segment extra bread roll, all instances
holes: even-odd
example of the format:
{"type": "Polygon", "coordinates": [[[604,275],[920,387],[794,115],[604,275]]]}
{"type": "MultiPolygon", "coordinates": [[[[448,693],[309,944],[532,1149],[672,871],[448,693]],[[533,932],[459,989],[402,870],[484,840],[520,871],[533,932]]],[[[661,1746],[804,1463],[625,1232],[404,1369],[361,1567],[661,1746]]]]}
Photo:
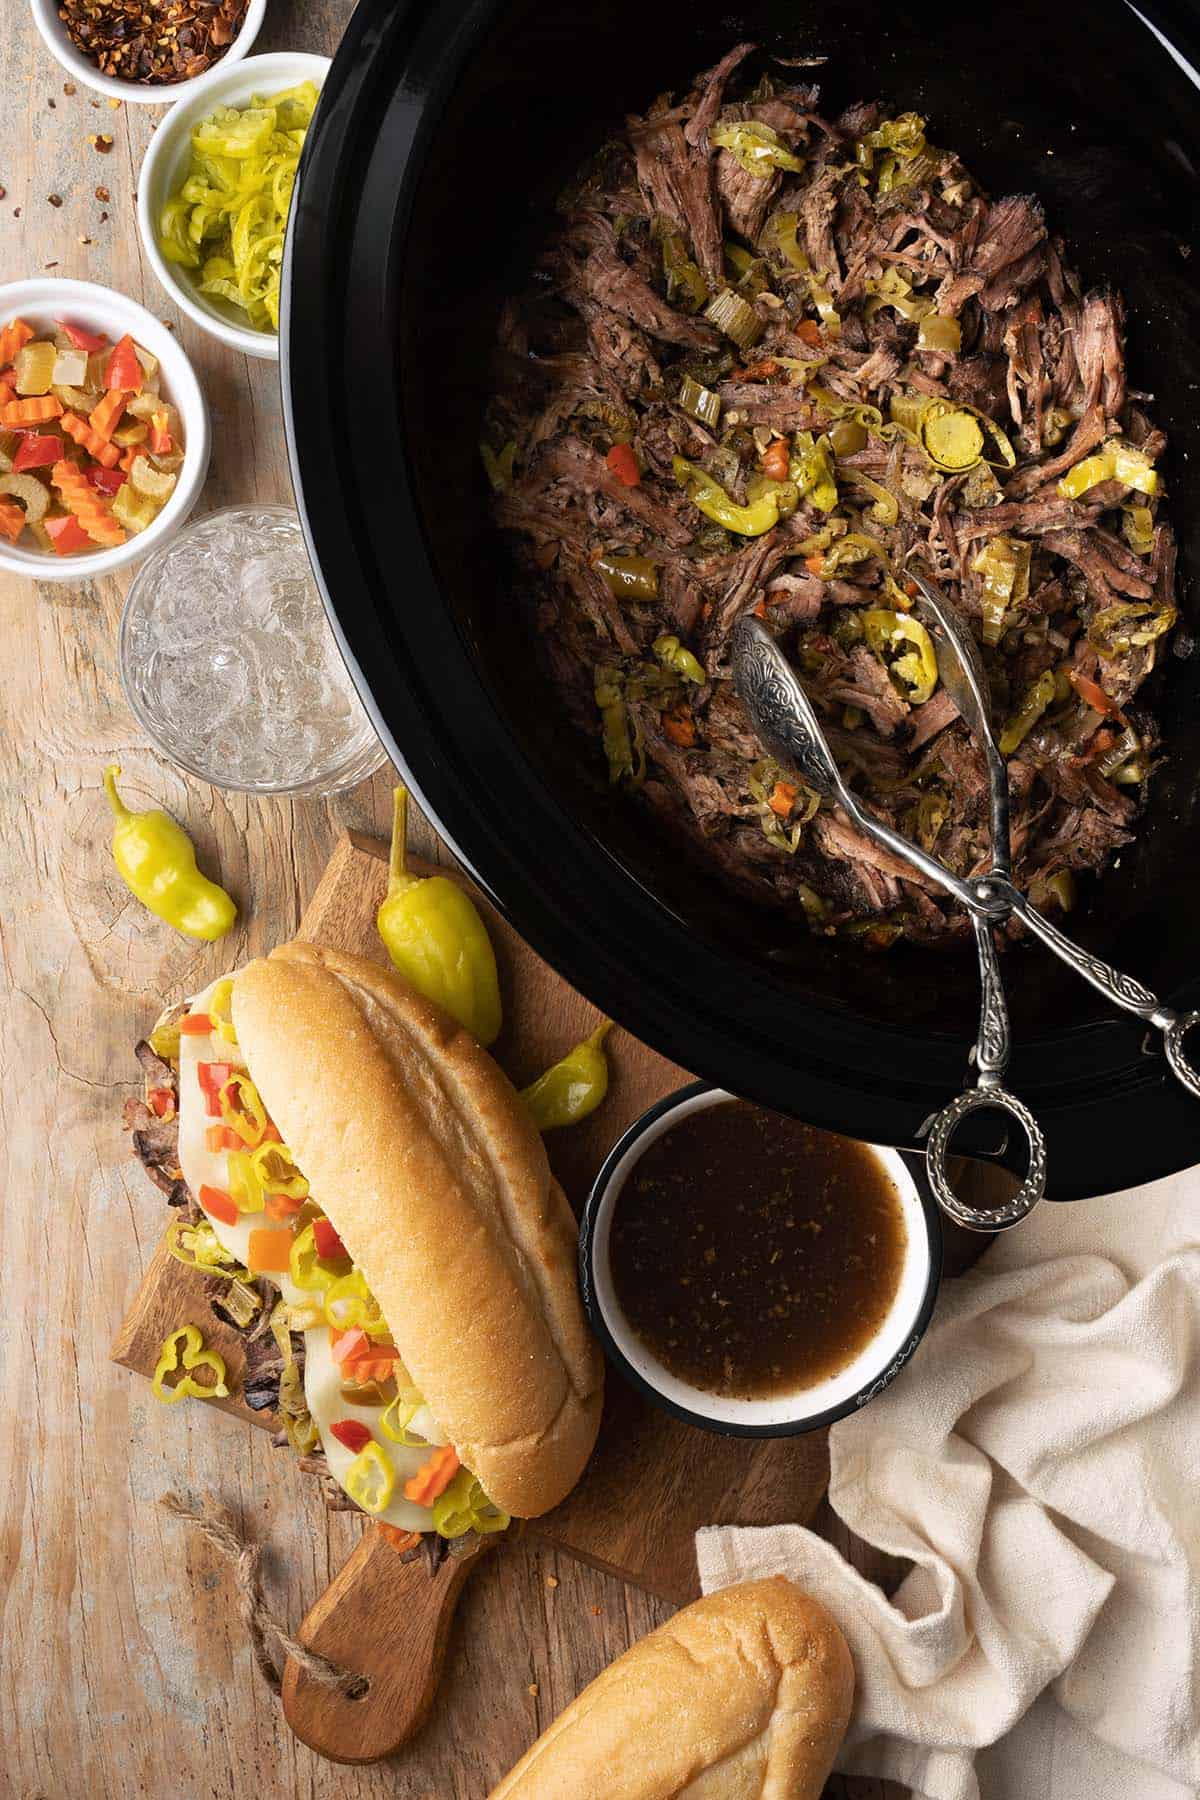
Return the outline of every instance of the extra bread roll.
{"type": "Polygon", "coordinates": [[[850,1717],[854,1680],[850,1653],[838,1627],[823,1607],[781,1576],[724,1589],[689,1606],[614,1662],[555,1721],[493,1792],[489,1800],[703,1800],[818,1800],[850,1717]]]}
{"type": "Polygon", "coordinates": [[[540,1135],[506,1076],[466,1032],[392,972],[363,959],[295,942],[248,966],[235,979],[231,1006],[239,1043],[269,1112],[382,1309],[404,1362],[452,1444],[498,1506],[518,1517],[536,1516],[554,1506],[575,1485],[596,1439],[602,1399],[602,1362],[586,1326],[575,1282],[576,1226],[564,1196],[552,1177],[540,1135]]]}

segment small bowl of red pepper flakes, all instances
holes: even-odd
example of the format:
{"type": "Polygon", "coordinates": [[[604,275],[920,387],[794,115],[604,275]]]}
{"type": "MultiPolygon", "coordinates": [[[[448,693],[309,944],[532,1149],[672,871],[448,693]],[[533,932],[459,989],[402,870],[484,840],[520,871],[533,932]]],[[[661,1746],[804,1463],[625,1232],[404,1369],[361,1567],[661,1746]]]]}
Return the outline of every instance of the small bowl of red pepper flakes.
{"type": "Polygon", "coordinates": [[[137,304],[94,283],[37,279],[0,288],[0,567],[41,580],[90,579],[126,564],[174,535],[192,510],[205,478],[210,452],[207,404],[187,356],[168,330],[137,304]]]}
{"type": "Polygon", "coordinates": [[[46,46],[72,78],[114,99],[161,105],[170,104],[190,85],[222,62],[236,62],[248,53],[258,35],[268,0],[31,0],[34,20],[46,46]]]}

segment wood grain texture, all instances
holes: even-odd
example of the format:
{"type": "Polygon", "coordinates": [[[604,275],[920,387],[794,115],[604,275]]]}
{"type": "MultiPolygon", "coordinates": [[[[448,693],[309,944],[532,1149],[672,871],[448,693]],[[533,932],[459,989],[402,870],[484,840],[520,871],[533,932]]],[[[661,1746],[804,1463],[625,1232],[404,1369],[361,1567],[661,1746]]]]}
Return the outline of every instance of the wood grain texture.
{"type": "MultiPolygon", "coordinates": [[[[121,698],[114,653],[125,579],[51,587],[0,577],[0,1189],[8,1276],[0,1329],[0,1795],[51,1800],[480,1800],[555,1714],[612,1658],[669,1615],[670,1606],[532,1540],[496,1556],[465,1589],[450,1642],[443,1689],[425,1730],[404,1758],[373,1769],[336,1768],[297,1741],[255,1676],[224,1563],[154,1503],[165,1490],[216,1497],[270,1550],[265,1569],[269,1601],[294,1626],[352,1554],[361,1530],[348,1516],[326,1514],[319,1493],[261,1433],[199,1405],[165,1409],[108,1358],[113,1335],[154,1255],[162,1227],[159,1199],[127,1156],[119,1109],[135,1086],[128,1048],[159,1001],[198,988],[222,969],[289,937],[343,828],[385,834],[391,813],[388,774],[334,801],[262,802],[210,789],[172,769],[150,750],[121,698]],[[123,889],[110,863],[101,771],[116,756],[131,804],[165,804],[193,833],[206,871],[220,875],[243,909],[235,936],[216,947],[190,945],[144,913],[123,889]]],[[[242,501],[289,501],[277,372],[206,339],[171,307],[143,264],[133,208],[139,162],[160,112],[136,107],[112,111],[82,88],[69,97],[20,0],[7,0],[1,37],[0,280],[45,271],[113,285],[171,321],[194,361],[213,408],[214,454],[201,512],[242,501]],[[86,140],[102,130],[114,136],[111,154],[99,155],[86,140]]],[[[333,50],[352,0],[272,0],[258,49],[333,50]]],[[[414,838],[436,857],[436,839],[416,820],[414,838]]],[[[854,1785],[860,1800],[883,1800],[875,1783],[854,1785]]]]}
{"type": "MultiPolygon", "coordinates": [[[[611,1375],[599,1441],[584,1480],[558,1508],[529,1527],[533,1534],[679,1605],[698,1595],[693,1542],[695,1530],[704,1523],[764,1524],[809,1519],[824,1491],[827,1475],[826,1435],[752,1443],[708,1435],[671,1419],[611,1375]]],[[[595,1029],[601,1014],[545,964],[465,877],[483,916],[496,953],[506,1023],[493,1051],[514,1082],[523,1083],[595,1029]]],[[[617,1027],[606,1040],[611,1079],[605,1102],[588,1120],[545,1138],[552,1167],[577,1212],[611,1144],[648,1106],[689,1082],[689,1074],[617,1027]]],[[[262,1428],[275,1429],[274,1417],[247,1409],[237,1395],[244,1360],[239,1335],[213,1312],[201,1281],[159,1247],[113,1345],[113,1358],[143,1376],[152,1374],[165,1335],[185,1321],[202,1327],[207,1344],[224,1355],[234,1391],[228,1400],[209,1402],[262,1428]]],[[[297,927],[297,937],[386,964],[374,920],[386,888],[387,846],[356,831],[341,839],[297,927]]],[[[435,866],[410,857],[413,873],[429,872],[435,866]]],[[[369,1634],[372,1621],[361,1613],[358,1627],[369,1634]]],[[[415,1668],[414,1679],[423,1687],[426,1673],[415,1668]]]]}
{"type": "Polygon", "coordinates": [[[329,1759],[350,1764],[369,1764],[393,1753],[422,1727],[434,1703],[458,1600],[474,1567],[497,1546],[484,1539],[462,1556],[448,1556],[432,1574],[423,1554],[404,1562],[378,1529],[367,1528],[351,1558],[305,1618],[299,1633],[301,1643],[343,1668],[351,1668],[369,1682],[366,1694],[350,1696],[319,1682],[289,1656],[284,1673],[281,1703],[290,1728],[309,1746],[329,1759]]]}

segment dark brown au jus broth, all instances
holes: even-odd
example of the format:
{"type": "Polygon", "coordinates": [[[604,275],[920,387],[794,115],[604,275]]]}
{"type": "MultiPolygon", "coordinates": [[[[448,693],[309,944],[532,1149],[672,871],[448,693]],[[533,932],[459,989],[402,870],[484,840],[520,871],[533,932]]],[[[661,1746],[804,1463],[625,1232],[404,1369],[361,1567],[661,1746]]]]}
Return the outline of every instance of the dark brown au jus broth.
{"type": "Polygon", "coordinates": [[[721,1397],[761,1399],[811,1386],[845,1368],[878,1331],[897,1295],[908,1238],[899,1196],[885,1169],[867,1147],[744,1102],[732,1099],[687,1114],[647,1148],[616,1200],[610,1239],[610,1265],[617,1300],[639,1339],[675,1377],[721,1397]]]}

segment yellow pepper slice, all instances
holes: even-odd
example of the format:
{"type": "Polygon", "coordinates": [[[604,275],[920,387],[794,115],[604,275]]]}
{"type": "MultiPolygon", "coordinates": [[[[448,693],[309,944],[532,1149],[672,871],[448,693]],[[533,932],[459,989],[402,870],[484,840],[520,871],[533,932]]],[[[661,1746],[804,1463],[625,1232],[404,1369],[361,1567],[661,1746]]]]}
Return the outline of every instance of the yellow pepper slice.
{"type": "Polygon", "coordinates": [[[460,1470],[432,1504],[432,1521],[434,1530],[447,1539],[460,1538],[472,1529],[483,1535],[505,1530],[510,1522],[510,1516],[491,1502],[478,1480],[470,1471],[464,1468],[460,1470]]]}
{"type": "Polygon", "coordinates": [[[251,1152],[251,1163],[265,1193],[282,1194],[291,1199],[302,1200],[308,1197],[310,1190],[308,1181],[299,1170],[289,1147],[283,1144],[263,1143],[251,1152]]]}
{"type": "Polygon", "coordinates": [[[662,634],[653,642],[653,653],[665,667],[680,675],[682,679],[695,684],[704,684],[708,678],[704,667],[698,660],[681,642],[678,636],[673,634],[662,634]]]}
{"type": "Polygon", "coordinates": [[[211,1224],[205,1219],[192,1226],[182,1218],[174,1221],[168,1232],[168,1254],[185,1266],[198,1269],[207,1274],[216,1275],[229,1279],[249,1280],[248,1272],[220,1243],[211,1224]]]}
{"type": "Polygon", "coordinates": [[[318,1256],[313,1225],[310,1223],[297,1235],[290,1251],[289,1274],[295,1286],[306,1292],[326,1292],[338,1278],[338,1271],[332,1268],[318,1256]]]}
{"type": "Polygon", "coordinates": [[[990,646],[998,644],[1003,633],[1009,608],[1028,597],[1032,546],[1029,542],[1000,535],[988,541],[973,560],[973,570],[981,576],[981,606],[984,643],[990,646]]]}
{"type": "Polygon", "coordinates": [[[1119,480],[1126,486],[1147,496],[1154,496],[1158,490],[1157,472],[1143,452],[1121,439],[1112,439],[1100,450],[1078,463],[1061,478],[1057,489],[1064,498],[1077,499],[1094,487],[1108,480],[1119,480]]]}
{"type": "Polygon", "coordinates": [[[232,978],[228,977],[219,981],[213,989],[206,1009],[209,1017],[212,1021],[215,1034],[224,1041],[236,1047],[238,1042],[231,1014],[232,978]]]}
{"type": "Polygon", "coordinates": [[[228,1172],[227,1189],[240,1213],[253,1213],[263,1210],[265,1205],[265,1192],[249,1151],[228,1152],[228,1172]]]}
{"type": "Polygon", "coordinates": [[[891,661],[889,669],[908,689],[907,697],[912,705],[921,705],[930,698],[938,682],[938,669],[934,645],[924,626],[913,617],[884,609],[868,609],[861,616],[869,647],[883,660],[887,662],[887,653],[899,649],[903,652],[891,661]],[[906,643],[913,647],[908,650],[902,649],[906,643]]]}
{"type": "Polygon", "coordinates": [[[734,501],[720,485],[700,467],[677,455],[671,460],[675,477],[680,486],[686,489],[690,500],[706,516],[722,527],[739,535],[754,537],[765,534],[777,524],[779,516],[778,498],[773,494],[765,493],[745,507],[734,501]]]}
{"type": "Polygon", "coordinates": [[[367,1332],[370,1337],[379,1339],[391,1336],[376,1299],[370,1291],[362,1274],[357,1268],[347,1273],[333,1280],[324,1292],[324,1309],[326,1321],[332,1329],[343,1331],[357,1327],[367,1332]]]}
{"type": "Polygon", "coordinates": [[[372,1440],[355,1458],[345,1473],[343,1484],[350,1496],[367,1513],[377,1515],[385,1510],[391,1498],[395,1484],[395,1470],[390,1460],[377,1442],[372,1440]]]}
{"type": "Polygon", "coordinates": [[[152,1391],[161,1402],[172,1404],[187,1396],[205,1398],[228,1397],[230,1391],[226,1383],[226,1365],[219,1353],[204,1348],[203,1335],[198,1327],[189,1323],[168,1334],[163,1342],[152,1379],[152,1391]],[[212,1382],[203,1384],[194,1379],[191,1370],[210,1369],[214,1378],[212,1382]],[[165,1377],[181,1367],[184,1372],[178,1381],[168,1387],[165,1377]]]}
{"type": "Polygon", "coordinates": [[[418,1390],[406,1388],[398,1391],[384,1409],[378,1422],[380,1430],[393,1442],[407,1448],[427,1447],[427,1440],[409,1430],[410,1421],[426,1402],[418,1390]]]}
{"type": "Polygon", "coordinates": [[[256,1086],[249,1076],[239,1071],[234,1071],[220,1089],[218,1097],[222,1120],[252,1149],[261,1143],[268,1122],[266,1109],[256,1086]]]}
{"type": "Polygon", "coordinates": [[[1017,709],[1005,723],[998,740],[999,749],[1004,756],[1012,755],[1055,700],[1057,687],[1054,671],[1046,670],[1031,683],[1017,709]]]}

